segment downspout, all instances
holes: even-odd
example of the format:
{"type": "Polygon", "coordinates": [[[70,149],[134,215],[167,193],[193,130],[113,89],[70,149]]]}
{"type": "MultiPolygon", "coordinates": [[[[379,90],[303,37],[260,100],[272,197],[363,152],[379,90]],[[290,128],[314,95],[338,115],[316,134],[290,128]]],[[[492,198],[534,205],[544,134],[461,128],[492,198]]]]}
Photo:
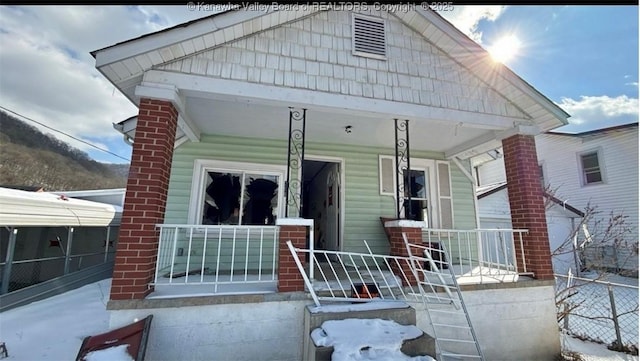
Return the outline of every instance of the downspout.
{"type": "Polygon", "coordinates": [[[475,217],[476,229],[480,229],[480,220],[479,215],[478,202],[476,193],[476,189],[477,189],[475,180],[473,176],[466,170],[457,157],[452,157],[451,160],[469,180],[472,186],[473,198],[475,217]]]}

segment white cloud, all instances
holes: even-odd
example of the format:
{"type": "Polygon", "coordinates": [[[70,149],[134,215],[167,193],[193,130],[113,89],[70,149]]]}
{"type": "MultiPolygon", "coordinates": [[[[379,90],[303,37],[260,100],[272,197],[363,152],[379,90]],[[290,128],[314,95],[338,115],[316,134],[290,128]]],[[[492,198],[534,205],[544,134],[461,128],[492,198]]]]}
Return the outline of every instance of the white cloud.
{"type": "MultiPolygon", "coordinates": [[[[581,125],[582,130],[588,130],[597,129],[614,125],[638,122],[639,110],[639,100],[636,98],[631,98],[625,95],[614,97],[604,96],[582,96],[577,100],[569,98],[562,98],[562,101],[558,105],[573,116],[569,119],[570,125],[581,125]]],[[[570,131],[570,126],[561,128],[563,130],[570,131]]]]}
{"type": "MultiPolygon", "coordinates": [[[[112,124],[135,114],[138,110],[106,80],[95,68],[95,61],[89,52],[101,48],[193,19],[211,14],[189,12],[186,6],[159,6],[147,7],[125,6],[50,6],[4,7],[0,8],[0,65],[3,69],[0,78],[0,105],[54,128],[102,147],[126,155],[130,150],[116,131],[112,129],[112,124]]],[[[93,150],[88,145],[30,123],[39,128],[84,151],[93,150]]],[[[121,158],[112,160],[122,162],[121,158]]]]}
{"type": "Polygon", "coordinates": [[[499,5],[501,6],[456,6],[453,11],[444,11],[438,13],[441,15],[469,37],[480,44],[482,43],[482,32],[478,30],[478,26],[481,20],[492,21],[496,21],[506,8],[506,6],[499,5]]]}

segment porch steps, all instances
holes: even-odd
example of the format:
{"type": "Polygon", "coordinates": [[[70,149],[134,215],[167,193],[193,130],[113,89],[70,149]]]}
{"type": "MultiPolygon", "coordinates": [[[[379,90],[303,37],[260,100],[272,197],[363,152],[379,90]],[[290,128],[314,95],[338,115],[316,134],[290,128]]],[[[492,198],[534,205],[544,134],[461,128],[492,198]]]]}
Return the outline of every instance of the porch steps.
{"type": "Polygon", "coordinates": [[[434,249],[419,245],[414,245],[409,243],[405,234],[403,234],[404,241],[412,263],[412,269],[420,290],[421,296],[436,345],[436,357],[437,361],[462,360],[484,360],[482,352],[466,308],[460,289],[450,263],[447,271],[439,269],[437,262],[433,259],[432,254],[438,252],[446,253],[446,249],[434,249]]]}
{"type": "MultiPolygon", "coordinates": [[[[308,361],[330,361],[334,350],[333,346],[317,346],[311,336],[313,330],[321,328],[324,321],[354,319],[380,319],[392,321],[400,325],[416,327],[416,310],[405,302],[380,302],[375,304],[360,303],[350,304],[339,303],[320,306],[305,306],[304,327],[303,360],[308,361]]],[[[411,357],[427,355],[435,355],[436,346],[433,337],[423,332],[421,336],[411,339],[407,339],[403,342],[400,350],[403,354],[411,357]]],[[[370,347],[375,348],[375,343],[370,347]]]]}

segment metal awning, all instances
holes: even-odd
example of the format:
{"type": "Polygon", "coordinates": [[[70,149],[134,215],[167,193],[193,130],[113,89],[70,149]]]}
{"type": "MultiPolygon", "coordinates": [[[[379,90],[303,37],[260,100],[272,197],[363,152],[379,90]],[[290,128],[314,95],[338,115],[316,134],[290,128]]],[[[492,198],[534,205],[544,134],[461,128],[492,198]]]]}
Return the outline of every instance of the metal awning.
{"type": "Polygon", "coordinates": [[[94,227],[120,225],[122,211],[121,207],[90,201],[71,198],[61,195],[44,192],[30,192],[4,188],[0,188],[0,226],[85,226],[94,227]]]}

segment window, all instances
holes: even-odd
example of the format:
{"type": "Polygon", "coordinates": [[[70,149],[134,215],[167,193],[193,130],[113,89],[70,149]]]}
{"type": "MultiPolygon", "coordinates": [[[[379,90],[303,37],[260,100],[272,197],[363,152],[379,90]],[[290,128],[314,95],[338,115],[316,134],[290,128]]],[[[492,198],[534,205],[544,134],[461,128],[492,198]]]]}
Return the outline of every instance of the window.
{"type": "Polygon", "coordinates": [[[433,223],[428,221],[430,220],[429,199],[431,198],[428,194],[430,189],[428,179],[428,169],[411,169],[411,171],[404,170],[405,197],[407,198],[406,202],[408,202],[408,198],[409,190],[411,195],[411,204],[405,209],[405,218],[420,221],[427,221],[427,225],[433,223]]]}
{"type": "MultiPolygon", "coordinates": [[[[449,168],[448,162],[425,159],[415,159],[411,158],[411,171],[404,170],[402,179],[405,185],[405,192],[409,191],[409,184],[411,191],[411,204],[407,207],[410,213],[405,216],[403,211],[404,218],[414,220],[425,221],[430,228],[453,228],[453,216],[452,197],[449,168]]],[[[396,178],[395,157],[386,155],[379,155],[380,194],[389,196],[396,197],[396,178]]],[[[408,192],[405,197],[408,199],[408,192]]]]}
{"type": "Polygon", "coordinates": [[[598,150],[593,152],[586,153],[580,154],[580,163],[582,171],[582,179],[583,185],[594,184],[603,182],[603,176],[600,163],[598,150]]]}
{"type": "Polygon", "coordinates": [[[194,177],[192,187],[192,194],[189,212],[189,220],[195,224],[214,225],[222,224],[229,225],[274,225],[276,220],[280,213],[282,192],[283,170],[278,166],[261,165],[245,163],[232,163],[219,161],[197,160],[194,167],[194,177]]]}
{"type": "Polygon", "coordinates": [[[544,190],[546,187],[544,176],[544,169],[542,164],[539,164],[538,166],[540,179],[541,185],[544,190]]]}
{"type": "Polygon", "coordinates": [[[437,161],[438,181],[438,193],[441,215],[441,220],[440,227],[446,229],[453,229],[453,208],[452,191],[449,162],[437,161]]]}
{"type": "Polygon", "coordinates": [[[385,24],[383,19],[357,14],[354,13],[352,19],[353,19],[352,24],[353,33],[352,38],[352,49],[354,55],[376,58],[382,60],[386,59],[386,49],[385,24]]]}

